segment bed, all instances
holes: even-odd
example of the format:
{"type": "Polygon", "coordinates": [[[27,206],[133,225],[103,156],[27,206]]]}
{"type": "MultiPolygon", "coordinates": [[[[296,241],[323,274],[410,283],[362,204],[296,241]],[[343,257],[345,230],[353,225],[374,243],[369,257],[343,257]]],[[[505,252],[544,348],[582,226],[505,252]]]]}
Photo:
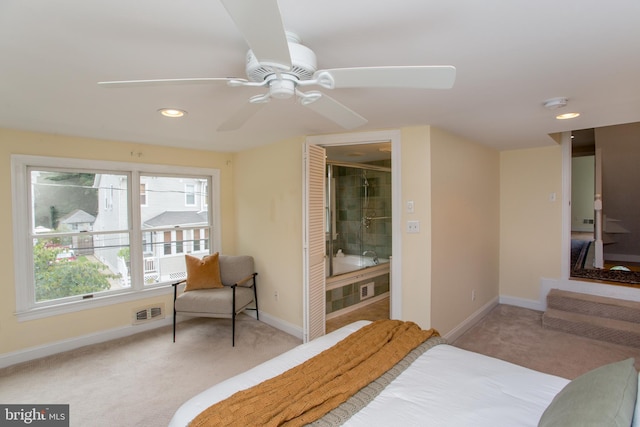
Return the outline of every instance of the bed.
{"type": "MultiPolygon", "coordinates": [[[[418,355],[415,350],[401,360],[405,365],[386,385],[359,397],[367,401],[355,410],[351,407],[353,398],[316,421],[314,425],[381,426],[415,426],[422,425],[445,426],[510,426],[631,425],[637,396],[638,376],[631,359],[599,368],[572,381],[532,370],[497,359],[450,346],[441,337],[433,336],[421,345],[428,348],[418,355]]],[[[279,375],[305,363],[362,328],[371,327],[371,322],[359,321],[289,351],[254,368],[220,383],[191,398],[180,407],[171,420],[170,427],[187,426],[215,404],[261,383],[277,379],[279,375]]]]}

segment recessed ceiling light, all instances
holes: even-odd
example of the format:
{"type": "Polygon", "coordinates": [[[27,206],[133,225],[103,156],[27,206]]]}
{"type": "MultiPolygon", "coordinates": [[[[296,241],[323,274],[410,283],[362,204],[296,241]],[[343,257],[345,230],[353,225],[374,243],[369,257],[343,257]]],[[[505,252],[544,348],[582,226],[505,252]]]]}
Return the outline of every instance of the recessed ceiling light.
{"type": "Polygon", "coordinates": [[[574,112],[569,112],[571,113],[567,113],[561,114],[556,116],[556,119],[561,120],[571,119],[580,116],[580,113],[574,112]]]}
{"type": "Polygon", "coordinates": [[[171,108],[165,108],[158,110],[163,116],[173,118],[177,118],[182,117],[187,114],[187,112],[183,110],[171,108]]]}

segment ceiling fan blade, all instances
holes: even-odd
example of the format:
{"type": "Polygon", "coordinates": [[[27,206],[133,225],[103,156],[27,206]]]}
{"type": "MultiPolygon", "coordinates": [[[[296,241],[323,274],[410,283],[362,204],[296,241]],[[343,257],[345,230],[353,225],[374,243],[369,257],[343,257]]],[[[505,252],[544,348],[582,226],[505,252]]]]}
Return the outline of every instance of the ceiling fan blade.
{"type": "Polygon", "coordinates": [[[248,102],[241,108],[237,111],[217,128],[218,131],[229,131],[236,130],[242,127],[245,122],[247,121],[263,107],[266,103],[252,103],[248,102]]]}
{"type": "Polygon", "coordinates": [[[450,89],[455,82],[456,70],[454,66],[384,66],[380,67],[365,67],[318,70],[313,77],[322,81],[328,73],[333,81],[333,88],[360,88],[364,87],[377,88],[411,88],[434,89],[450,89]]]}
{"type": "Polygon", "coordinates": [[[291,58],[284,28],[278,6],[277,0],[221,0],[224,6],[239,30],[243,35],[253,53],[261,64],[275,68],[287,70],[291,68],[291,58]]]}
{"type": "Polygon", "coordinates": [[[307,95],[322,95],[312,102],[301,102],[303,105],[348,130],[357,128],[367,123],[369,121],[336,100],[326,95],[319,92],[307,92],[307,95]]]}
{"type": "Polygon", "coordinates": [[[106,81],[98,82],[98,85],[111,88],[123,87],[146,86],[174,85],[195,84],[215,84],[220,82],[227,83],[231,81],[246,82],[248,81],[244,79],[228,78],[181,78],[177,79],[164,79],[142,80],[116,81],[106,81]]]}

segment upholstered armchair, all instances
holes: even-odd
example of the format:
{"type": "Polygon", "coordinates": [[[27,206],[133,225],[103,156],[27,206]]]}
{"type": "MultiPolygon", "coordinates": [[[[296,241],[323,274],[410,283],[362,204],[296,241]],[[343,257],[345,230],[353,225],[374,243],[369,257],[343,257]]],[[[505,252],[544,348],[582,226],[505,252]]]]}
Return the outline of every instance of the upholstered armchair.
{"type": "Polygon", "coordinates": [[[255,310],[259,321],[257,290],[253,256],[227,256],[216,253],[201,259],[186,254],[187,278],[173,284],[174,291],[173,341],[175,342],[176,332],[176,315],[199,317],[232,318],[232,346],[235,346],[235,324],[236,316],[245,310],[255,310]],[[178,287],[184,283],[184,291],[179,292],[178,287]]]}

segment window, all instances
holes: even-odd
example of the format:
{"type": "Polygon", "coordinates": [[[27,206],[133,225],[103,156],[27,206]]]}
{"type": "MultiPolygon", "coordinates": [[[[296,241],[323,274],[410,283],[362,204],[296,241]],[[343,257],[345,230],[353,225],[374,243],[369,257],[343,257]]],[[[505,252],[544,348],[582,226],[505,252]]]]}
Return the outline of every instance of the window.
{"type": "Polygon", "coordinates": [[[147,204],[147,200],[146,185],[145,183],[141,183],[140,186],[140,202],[141,206],[146,206],[147,204]]]}
{"type": "Polygon", "coordinates": [[[200,231],[199,229],[195,229],[194,231],[193,229],[193,251],[199,251],[200,249],[200,231]]]}
{"type": "Polygon", "coordinates": [[[138,298],[142,291],[147,296],[169,292],[169,284],[186,276],[183,253],[191,252],[200,257],[209,253],[209,247],[219,251],[218,202],[218,174],[217,170],[25,156],[12,156],[14,215],[14,251],[16,259],[16,287],[17,311],[20,319],[28,319],[138,298]],[[195,201],[199,193],[203,200],[210,196],[215,203],[207,208],[197,207],[195,201]],[[192,189],[194,206],[184,206],[185,188],[192,189]],[[195,234],[199,236],[198,246],[190,241],[195,234]],[[209,189],[215,190],[216,194],[204,195],[209,189]],[[140,189],[136,195],[131,189],[140,189]]]}
{"type": "Polygon", "coordinates": [[[195,206],[196,204],[196,189],[194,184],[185,184],[185,205],[188,206],[195,206]]]}
{"type": "Polygon", "coordinates": [[[184,252],[183,235],[183,231],[181,230],[176,230],[175,233],[176,237],[175,239],[176,249],[176,253],[179,254],[184,252]]]}
{"type": "Polygon", "coordinates": [[[166,255],[171,255],[172,253],[172,232],[170,231],[165,231],[163,234],[163,254],[166,255]]]}

